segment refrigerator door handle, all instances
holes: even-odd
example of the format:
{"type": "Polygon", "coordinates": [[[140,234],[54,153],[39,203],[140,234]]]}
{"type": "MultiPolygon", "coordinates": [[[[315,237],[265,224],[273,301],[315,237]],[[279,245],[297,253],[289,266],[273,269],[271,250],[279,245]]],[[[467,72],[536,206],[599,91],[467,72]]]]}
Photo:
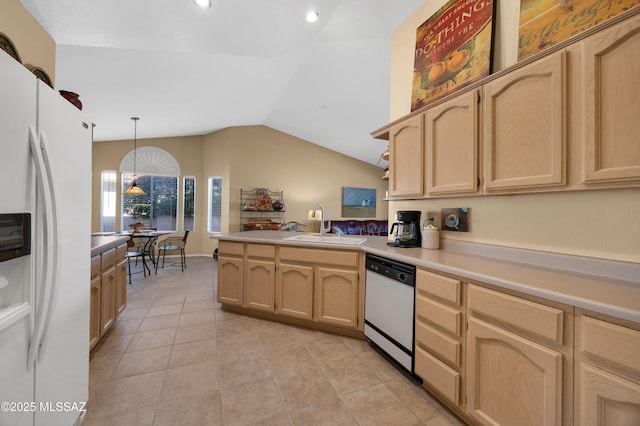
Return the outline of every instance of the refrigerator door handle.
{"type": "Polygon", "coordinates": [[[50,221],[50,227],[51,243],[53,250],[51,268],[48,272],[50,276],[50,288],[48,300],[48,306],[43,324],[43,331],[40,339],[38,353],[38,361],[42,363],[46,349],[49,333],[48,334],[51,317],[54,310],[54,302],[56,299],[56,289],[58,281],[58,271],[59,235],[59,227],[57,203],[56,202],[56,195],[52,173],[51,163],[48,156],[48,139],[45,133],[40,132],[40,146],[49,185],[47,189],[50,195],[50,213],[49,217],[50,221]]]}
{"type": "MultiPolygon", "coordinates": [[[[49,179],[49,174],[46,169],[39,138],[36,135],[35,127],[29,126],[29,142],[36,172],[36,184],[38,195],[41,201],[42,235],[42,263],[40,278],[42,285],[40,289],[39,300],[36,304],[36,309],[33,333],[30,342],[27,358],[27,369],[30,370],[34,367],[36,357],[39,351],[40,342],[45,328],[45,322],[48,316],[48,310],[50,306],[51,290],[53,256],[55,252],[52,238],[51,219],[51,208],[52,204],[51,197],[49,179]]],[[[38,295],[36,290],[36,298],[38,295]]]]}

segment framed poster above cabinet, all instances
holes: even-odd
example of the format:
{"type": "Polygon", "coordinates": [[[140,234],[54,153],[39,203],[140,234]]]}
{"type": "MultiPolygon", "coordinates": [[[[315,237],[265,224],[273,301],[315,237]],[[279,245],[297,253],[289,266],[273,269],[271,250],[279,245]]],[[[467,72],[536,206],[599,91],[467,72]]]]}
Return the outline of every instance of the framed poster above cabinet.
{"type": "Polygon", "coordinates": [[[476,0],[450,0],[425,22],[417,28],[411,103],[411,112],[415,111],[444,96],[454,92],[492,73],[493,19],[496,1],[476,0]]]}

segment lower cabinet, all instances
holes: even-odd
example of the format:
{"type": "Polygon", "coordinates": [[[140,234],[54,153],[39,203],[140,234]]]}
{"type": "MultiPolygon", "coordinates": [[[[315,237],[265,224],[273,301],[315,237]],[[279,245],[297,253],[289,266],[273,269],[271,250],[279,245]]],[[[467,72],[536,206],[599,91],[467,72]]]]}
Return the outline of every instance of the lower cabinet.
{"type": "Polygon", "coordinates": [[[466,347],[467,368],[466,373],[466,413],[482,424],[555,425],[572,424],[573,408],[570,401],[573,388],[572,370],[573,366],[573,308],[557,304],[549,305],[493,290],[476,284],[469,284],[467,289],[468,299],[468,325],[466,347]]]}
{"type": "Polygon", "coordinates": [[[127,245],[123,244],[117,247],[107,250],[102,253],[91,258],[90,306],[90,350],[94,347],[103,335],[108,331],[122,311],[126,308],[127,294],[127,266],[126,257],[127,245]]]}
{"type": "Polygon", "coordinates": [[[217,298],[218,302],[229,305],[242,306],[243,302],[244,266],[244,243],[236,242],[220,241],[218,249],[219,250],[218,263],[218,277],[217,298]]]}
{"type": "Polygon", "coordinates": [[[551,425],[560,425],[562,410],[562,353],[553,350],[491,324],[473,318],[469,320],[468,341],[468,380],[470,384],[467,396],[467,412],[484,424],[551,425]]]}
{"type": "Polygon", "coordinates": [[[318,266],[316,270],[315,285],[315,319],[320,322],[350,328],[357,328],[358,314],[357,310],[358,302],[358,271],[338,268],[322,267],[318,266]]]}
{"type": "Polygon", "coordinates": [[[116,270],[115,266],[112,266],[101,273],[101,309],[100,313],[101,319],[101,336],[106,333],[116,320],[116,270]]]}
{"type": "Polygon", "coordinates": [[[244,306],[249,308],[272,312],[274,311],[275,273],[276,268],[275,261],[275,246],[271,245],[262,245],[249,243],[247,246],[245,301],[244,306]]]}
{"type": "Polygon", "coordinates": [[[415,333],[415,360],[414,369],[416,374],[423,379],[423,383],[426,388],[436,393],[447,403],[457,408],[463,408],[463,365],[464,331],[464,317],[462,301],[463,283],[461,279],[442,275],[418,268],[416,274],[415,333]]]}
{"type": "Polygon", "coordinates": [[[574,374],[574,308],[569,306],[497,288],[492,286],[418,268],[416,274],[415,374],[423,379],[423,386],[470,424],[497,425],[568,425],[574,422],[573,394],[574,374]]]}
{"type": "Polygon", "coordinates": [[[287,316],[308,320],[313,320],[314,282],[313,266],[290,264],[281,262],[278,267],[276,286],[276,313],[287,316]]]}
{"type": "Polygon", "coordinates": [[[241,307],[245,313],[260,312],[266,315],[273,314],[273,319],[283,319],[289,317],[296,320],[302,320],[308,325],[318,324],[341,329],[362,330],[363,314],[363,285],[360,281],[361,253],[354,251],[332,250],[262,244],[220,241],[218,252],[218,280],[217,301],[228,307],[241,307]]]}
{"type": "Polygon", "coordinates": [[[101,326],[101,274],[101,258],[99,254],[98,256],[93,256],[91,260],[91,271],[90,294],[90,349],[92,349],[98,342],[100,340],[102,327],[101,326]]]}
{"type": "Polygon", "coordinates": [[[640,425],[640,325],[624,323],[615,319],[601,316],[598,318],[586,311],[577,317],[576,350],[576,365],[575,408],[576,424],[589,426],[624,425],[640,425]]]}
{"type": "Polygon", "coordinates": [[[127,261],[126,256],[127,248],[127,244],[124,244],[116,248],[116,256],[117,260],[116,267],[116,294],[115,298],[116,310],[116,317],[119,316],[126,307],[127,303],[127,261]]]}

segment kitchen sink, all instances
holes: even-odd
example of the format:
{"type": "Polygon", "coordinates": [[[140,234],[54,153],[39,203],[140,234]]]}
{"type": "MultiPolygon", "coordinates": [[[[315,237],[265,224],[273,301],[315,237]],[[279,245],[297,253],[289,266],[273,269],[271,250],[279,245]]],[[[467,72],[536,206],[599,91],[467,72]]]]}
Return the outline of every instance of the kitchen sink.
{"type": "Polygon", "coordinates": [[[346,245],[357,245],[361,244],[367,240],[359,236],[349,236],[333,234],[325,234],[321,235],[311,234],[305,234],[303,235],[297,235],[283,238],[283,240],[298,241],[302,242],[317,243],[329,244],[346,245]]]}

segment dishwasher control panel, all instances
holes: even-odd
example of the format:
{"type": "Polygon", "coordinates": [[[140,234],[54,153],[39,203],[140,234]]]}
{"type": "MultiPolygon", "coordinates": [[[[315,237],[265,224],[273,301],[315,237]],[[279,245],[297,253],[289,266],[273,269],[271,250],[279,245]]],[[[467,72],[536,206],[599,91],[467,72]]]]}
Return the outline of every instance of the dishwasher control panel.
{"type": "Polygon", "coordinates": [[[391,279],[411,286],[415,286],[415,266],[410,265],[384,258],[368,254],[366,258],[366,266],[367,270],[387,277],[391,279]]]}

